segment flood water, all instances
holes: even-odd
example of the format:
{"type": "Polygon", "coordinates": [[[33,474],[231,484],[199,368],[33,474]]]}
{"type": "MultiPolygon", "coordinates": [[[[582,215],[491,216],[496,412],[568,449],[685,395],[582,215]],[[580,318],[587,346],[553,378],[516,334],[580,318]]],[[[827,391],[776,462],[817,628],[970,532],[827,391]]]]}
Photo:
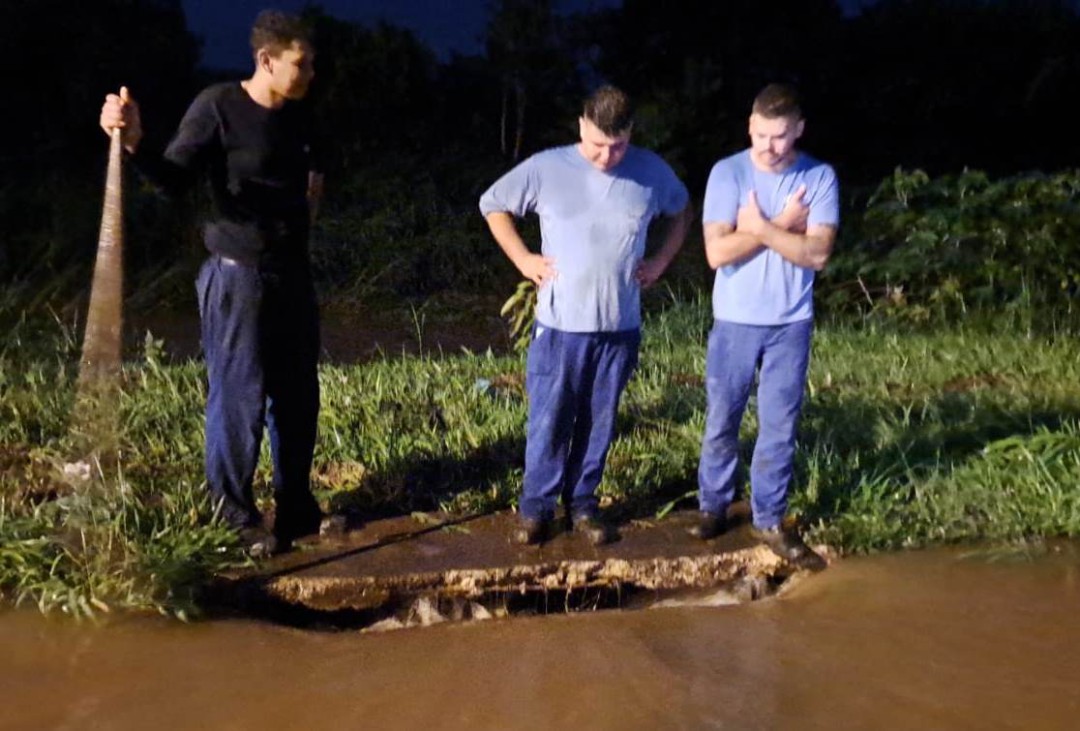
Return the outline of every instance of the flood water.
{"type": "Polygon", "coordinates": [[[844,560],[775,598],[741,606],[684,607],[508,619],[370,634],[353,632],[317,633],[243,621],[222,621],[183,625],[162,620],[125,620],[97,627],[43,619],[29,611],[0,614],[0,728],[38,731],[96,729],[260,729],[562,729],[1080,729],[1080,544],[1066,543],[1035,556],[986,552],[936,551],[844,560]]]}

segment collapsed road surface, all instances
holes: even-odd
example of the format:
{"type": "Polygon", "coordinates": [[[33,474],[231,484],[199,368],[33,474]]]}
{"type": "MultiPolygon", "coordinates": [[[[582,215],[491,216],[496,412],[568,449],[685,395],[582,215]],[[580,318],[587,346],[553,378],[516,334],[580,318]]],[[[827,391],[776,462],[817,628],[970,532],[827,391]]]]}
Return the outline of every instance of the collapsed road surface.
{"type": "Polygon", "coordinates": [[[515,517],[507,513],[459,518],[447,515],[422,513],[374,521],[337,535],[308,540],[291,552],[245,570],[219,577],[212,587],[212,604],[296,624],[379,629],[430,623],[451,619],[477,619],[519,612],[548,612],[633,606],[671,600],[672,595],[708,591],[712,602],[741,602],[771,595],[798,571],[752,540],[743,506],[738,506],[731,529],[707,543],[693,538],[685,532],[697,514],[680,512],[661,520],[634,521],[620,526],[621,539],[599,548],[573,532],[560,532],[541,546],[517,546],[509,540],[515,517]]]}

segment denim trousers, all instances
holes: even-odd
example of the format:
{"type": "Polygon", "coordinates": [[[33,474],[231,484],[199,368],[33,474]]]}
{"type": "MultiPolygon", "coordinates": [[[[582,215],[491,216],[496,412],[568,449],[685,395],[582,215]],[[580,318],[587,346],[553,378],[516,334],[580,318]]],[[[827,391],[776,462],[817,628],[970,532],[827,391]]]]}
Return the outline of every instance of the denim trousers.
{"type": "Polygon", "coordinates": [[[523,493],[519,508],[524,518],[552,519],[559,497],[573,517],[598,514],[598,501],[595,492],[601,480],[609,448],[616,431],[616,417],[620,398],[637,364],[640,339],[640,330],[593,333],[572,333],[536,325],[528,353],[526,375],[526,388],[529,400],[523,493]]]}
{"type": "Polygon", "coordinates": [[[707,411],[698,473],[700,510],[722,515],[735,497],[735,478],[739,457],[739,428],[757,375],[757,413],[759,426],[750,469],[752,521],[758,529],[778,526],[786,513],[788,490],[792,478],[796,433],[805,387],[813,325],[812,318],[798,322],[774,326],[754,326],[716,320],[709,335],[706,359],[707,411]]]}
{"type": "Polygon", "coordinates": [[[261,516],[253,499],[252,482],[258,461],[264,426],[268,432],[273,466],[273,487],[276,506],[275,529],[283,529],[292,522],[309,528],[320,510],[310,491],[310,471],[313,458],[319,402],[318,375],[319,328],[317,304],[311,280],[306,271],[270,274],[212,254],[201,267],[196,283],[201,321],[201,336],[208,377],[206,412],[205,463],[208,488],[225,521],[237,528],[260,524],[261,516]]]}

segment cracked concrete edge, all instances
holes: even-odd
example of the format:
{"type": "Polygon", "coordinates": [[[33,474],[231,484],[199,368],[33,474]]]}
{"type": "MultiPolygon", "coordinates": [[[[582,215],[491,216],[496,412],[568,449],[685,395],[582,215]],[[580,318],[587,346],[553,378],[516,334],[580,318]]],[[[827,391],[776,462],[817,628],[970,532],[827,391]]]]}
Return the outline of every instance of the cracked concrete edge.
{"type": "Polygon", "coordinates": [[[632,586],[649,590],[708,588],[750,576],[771,577],[788,574],[789,567],[762,545],[731,552],[673,558],[577,560],[483,569],[460,569],[389,576],[323,577],[285,576],[272,579],[262,586],[263,592],[279,601],[321,611],[376,609],[396,600],[412,598],[425,593],[471,598],[494,592],[504,593],[564,590],[603,586],[632,586]]]}

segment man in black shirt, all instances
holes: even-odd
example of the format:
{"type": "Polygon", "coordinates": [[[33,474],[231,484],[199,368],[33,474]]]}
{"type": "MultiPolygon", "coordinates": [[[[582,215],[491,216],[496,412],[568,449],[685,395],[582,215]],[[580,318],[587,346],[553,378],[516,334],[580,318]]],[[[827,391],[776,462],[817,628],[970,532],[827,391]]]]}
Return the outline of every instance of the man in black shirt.
{"type": "Polygon", "coordinates": [[[295,16],[264,10],[255,20],[251,40],[255,63],[254,75],[244,81],[216,84],[197,95],[164,153],[156,156],[139,147],[142,131],[139,109],[124,87],[118,95],[107,95],[99,120],[106,133],[119,126],[124,146],[138,169],[153,183],[171,194],[184,191],[203,175],[208,178],[214,211],[204,230],[205,244],[210,253],[197,278],[202,343],[208,372],[206,415],[206,476],[212,499],[254,555],[268,555],[287,547],[294,538],[318,531],[322,514],[310,491],[310,471],[314,450],[319,400],[317,361],[319,346],[318,310],[310,273],[308,233],[322,186],[307,110],[299,104],[313,77],[313,53],[307,29],[295,16]],[[264,426],[268,429],[274,469],[273,485],[276,508],[273,532],[265,530],[251,490],[264,426]]]}

